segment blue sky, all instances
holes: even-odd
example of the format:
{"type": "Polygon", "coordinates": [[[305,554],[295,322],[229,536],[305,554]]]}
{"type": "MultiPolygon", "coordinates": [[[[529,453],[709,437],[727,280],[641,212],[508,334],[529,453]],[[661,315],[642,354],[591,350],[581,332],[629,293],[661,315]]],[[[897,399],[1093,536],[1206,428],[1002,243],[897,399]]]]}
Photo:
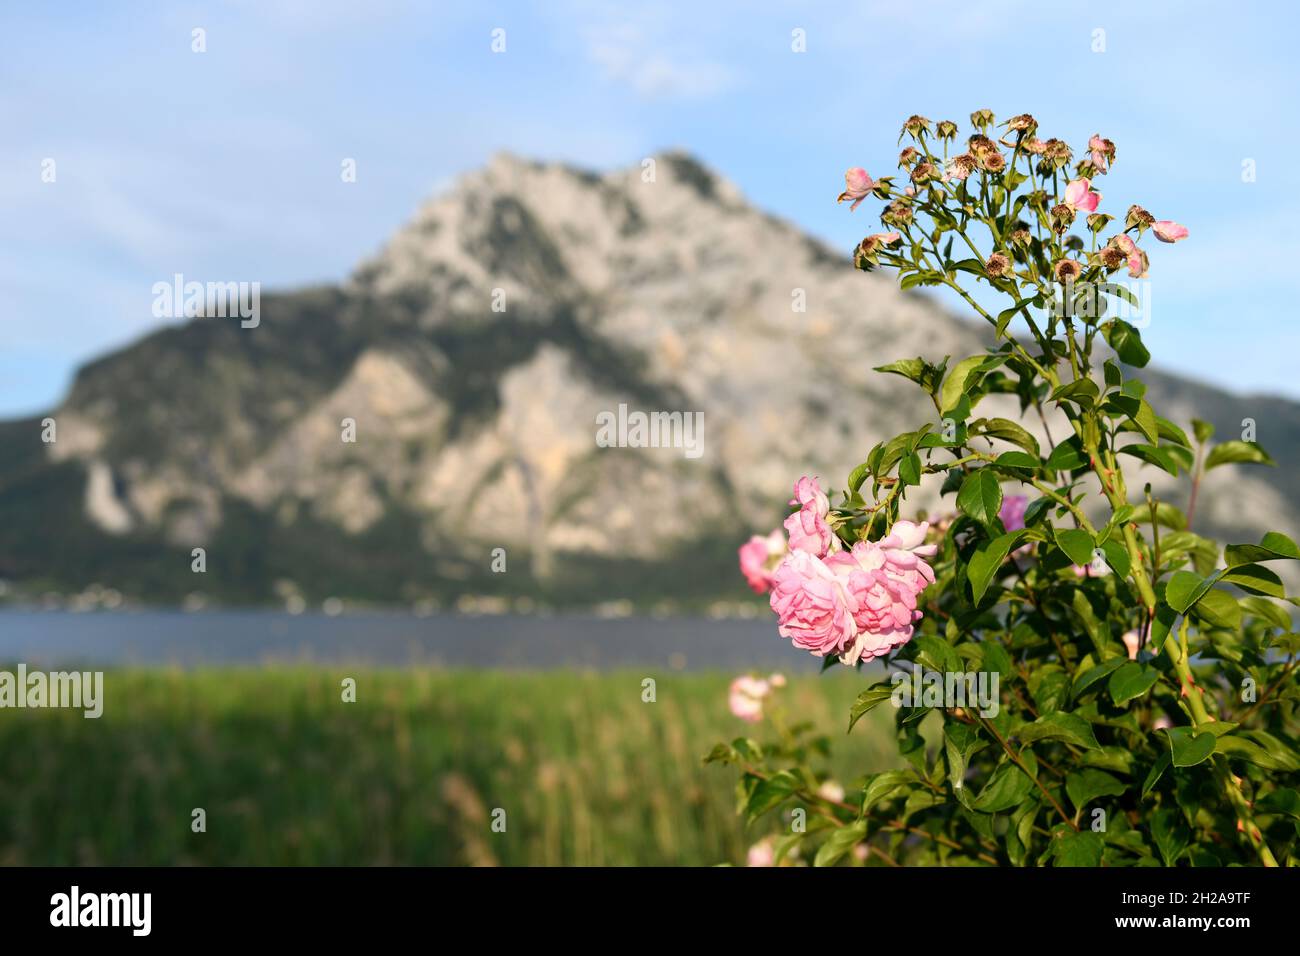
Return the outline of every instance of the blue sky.
{"type": "Polygon", "coordinates": [[[587,2],[420,4],[389,0],[248,0],[225,3],[8,4],[0,18],[0,417],[53,406],[79,364],[154,329],[151,285],[180,271],[188,278],[261,281],[264,290],[339,279],[412,214],[421,200],[500,150],[603,168],[630,166],[662,148],[685,147],[736,183],[757,204],[848,250],[877,224],[866,206],[853,215],[833,203],[847,165],[862,165],[878,176],[894,171],[900,120],[913,113],[962,121],[976,108],[1036,115],[1041,133],[1080,143],[1097,131],[1118,143],[1118,163],[1098,184],[1114,214],[1134,202],[1191,227],[1191,238],[1175,247],[1151,242],[1152,324],[1144,334],[1160,365],[1240,391],[1300,396],[1300,336],[1286,303],[1299,257],[1297,201],[1287,176],[1297,147],[1296,5],[1279,1],[1231,5],[1194,2],[1083,4],[1052,2],[811,3],[587,2]],[[342,184],[340,162],[355,157],[359,181],[342,184]],[[206,30],[207,53],[190,51],[195,27],[206,30]],[[40,181],[45,158],[56,160],[56,182],[40,181]],[[806,53],[790,49],[795,28],[806,31],[806,53]],[[506,52],[490,50],[495,28],[505,29],[506,52]],[[1255,162],[1256,182],[1242,182],[1242,163],[1255,162]]]}

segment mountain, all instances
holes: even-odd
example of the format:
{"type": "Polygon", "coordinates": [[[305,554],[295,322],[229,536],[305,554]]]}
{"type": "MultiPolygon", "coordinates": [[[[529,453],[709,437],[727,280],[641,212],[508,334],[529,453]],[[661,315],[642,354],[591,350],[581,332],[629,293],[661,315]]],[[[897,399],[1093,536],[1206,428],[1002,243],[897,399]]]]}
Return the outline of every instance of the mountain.
{"type": "MultiPolygon", "coordinates": [[[[448,602],[472,593],[571,605],[620,598],[697,604],[741,594],[734,549],[747,535],[776,525],[794,478],[810,472],[836,488],[876,441],[933,417],[910,382],[871,369],[901,357],[960,358],[982,348],[987,333],[916,292],[900,292],[890,276],[856,272],[845,256],[747,203],[732,185],[687,155],[667,152],[650,166],[602,174],[502,155],[420,209],[380,252],[340,285],[263,296],[256,328],[213,316],[164,329],[82,368],[65,400],[54,411],[56,441],[42,442],[42,417],[0,423],[0,575],[28,594],[79,592],[95,583],[143,601],[172,602],[194,592],[227,603],[316,601],[328,596],[379,603],[448,602]],[[702,415],[697,457],[682,447],[604,447],[599,422],[658,412],[702,415]],[[205,549],[205,573],[192,571],[194,547],[205,549]]],[[[1295,529],[1300,405],[1279,399],[1240,397],[1157,372],[1146,376],[1155,408],[1183,425],[1195,414],[1235,436],[1249,417],[1279,468],[1226,467],[1209,474],[1198,508],[1198,528],[1244,542],[1269,529],[1295,529]]],[[[1015,406],[993,395],[980,412],[1018,417],[1015,406]]]]}

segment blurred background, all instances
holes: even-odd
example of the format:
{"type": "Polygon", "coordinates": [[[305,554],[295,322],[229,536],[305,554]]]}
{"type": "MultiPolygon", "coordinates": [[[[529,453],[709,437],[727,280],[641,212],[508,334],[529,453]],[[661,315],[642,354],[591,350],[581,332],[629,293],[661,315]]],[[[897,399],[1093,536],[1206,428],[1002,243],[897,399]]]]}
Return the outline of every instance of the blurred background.
{"type": "MultiPolygon", "coordinates": [[[[801,673],[786,693],[830,732],[839,733],[860,677],[815,677],[817,661],[790,649],[736,571],[736,546],[778,525],[794,478],[815,473],[832,489],[878,440],[927,420],[908,383],[870,368],[909,355],[959,358],[981,348],[985,334],[956,302],[854,271],[845,254],[877,225],[874,209],[835,206],[846,166],[893,174],[900,123],[912,113],[962,122],[975,108],[1036,115],[1041,133],[1081,145],[1095,132],[1118,144],[1115,168],[1097,184],[1114,215],[1135,202],[1192,230],[1179,247],[1154,247],[1146,300],[1153,404],[1183,427],[1195,415],[1233,436],[1250,421],[1278,469],[1216,469],[1203,487],[1198,530],[1245,542],[1272,528],[1294,534],[1300,390],[1291,367],[1297,333],[1282,302],[1296,252],[1296,199],[1283,180],[1296,146],[1292,5],[1259,2],[1223,18],[1209,3],[1152,3],[1102,10],[1013,2],[931,4],[924,13],[884,4],[341,3],[261,2],[28,6],[1,11],[0,289],[0,662],[110,668],[102,719],[61,711],[0,711],[0,753],[17,771],[0,780],[0,863],[742,863],[748,837],[732,812],[731,775],[699,763],[714,742],[746,730],[726,709],[727,680],[741,671],[801,673]],[[619,410],[700,416],[699,456],[677,447],[606,447],[596,423],[619,410]],[[240,290],[253,313],[197,316],[162,294],[188,282],[240,290]],[[509,839],[480,824],[496,806],[518,809],[509,839]],[[208,808],[209,833],[190,832],[196,806],[208,808]],[[343,678],[358,679],[357,703],[340,702],[343,678]]],[[[888,731],[863,722],[829,769],[844,781],[884,766],[888,731]]]]}

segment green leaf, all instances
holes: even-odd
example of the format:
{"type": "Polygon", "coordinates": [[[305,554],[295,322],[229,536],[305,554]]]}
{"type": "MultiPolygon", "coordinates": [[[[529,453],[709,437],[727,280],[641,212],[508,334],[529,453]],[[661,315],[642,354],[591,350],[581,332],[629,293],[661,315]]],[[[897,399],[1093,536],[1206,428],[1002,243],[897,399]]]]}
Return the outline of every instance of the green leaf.
{"type": "Polygon", "coordinates": [[[1154,411],[1145,400],[1139,400],[1137,413],[1132,416],[1132,420],[1151,445],[1158,445],[1159,435],[1159,428],[1154,411]]]}
{"type": "Polygon", "coordinates": [[[883,702],[891,698],[893,691],[892,681],[876,683],[860,693],[851,708],[850,713],[849,731],[851,731],[857,722],[867,713],[883,702]]]}
{"type": "Polygon", "coordinates": [[[1171,764],[1171,754],[1168,752],[1162,752],[1160,756],[1152,766],[1143,784],[1141,793],[1141,797],[1144,798],[1156,784],[1165,771],[1171,764]]]}
{"type": "Polygon", "coordinates": [[[1137,330],[1126,321],[1114,320],[1107,331],[1107,340],[1118,356],[1126,364],[1138,368],[1145,367],[1150,359],[1150,353],[1143,343],[1137,330]]]}
{"type": "Polygon", "coordinates": [[[864,789],[862,812],[864,816],[876,804],[909,789],[914,781],[912,776],[909,772],[901,770],[892,770],[876,774],[870,777],[864,789]]]}
{"type": "Polygon", "coordinates": [[[1037,459],[1040,453],[1040,449],[1037,439],[1025,429],[1016,423],[1004,418],[993,418],[975,423],[981,427],[971,426],[974,433],[1004,440],[1020,447],[1037,459]]]}
{"type": "Polygon", "coordinates": [[[1231,440],[1215,446],[1207,457],[1204,468],[1207,471],[1223,464],[1240,463],[1258,463],[1272,466],[1276,464],[1267,453],[1255,443],[1235,440],[1231,440]]]}
{"type": "Polygon", "coordinates": [[[900,462],[898,472],[900,480],[906,485],[920,485],[922,465],[919,456],[915,453],[909,453],[900,462]]]}
{"type": "Polygon", "coordinates": [[[1073,714],[1058,711],[1040,715],[1036,720],[1020,728],[1017,733],[1022,742],[1027,744],[1043,740],[1060,740],[1090,749],[1100,750],[1100,746],[1096,739],[1091,726],[1086,720],[1073,714]]]}
{"type": "Polygon", "coordinates": [[[1101,863],[1104,847],[1102,836],[1090,830],[1083,830],[1075,832],[1067,832],[1062,836],[1054,838],[1054,853],[1055,865],[1061,867],[1098,867],[1101,863]]]}
{"type": "Polygon", "coordinates": [[[1172,807],[1164,807],[1151,814],[1151,831],[1153,839],[1166,865],[1172,867],[1190,843],[1191,835],[1179,810],[1172,807]]]}
{"type": "Polygon", "coordinates": [[[1101,680],[1126,663],[1124,657],[1114,657],[1101,664],[1090,668],[1075,678],[1071,696],[1076,698],[1086,689],[1101,680]]]}
{"type": "Polygon", "coordinates": [[[1179,463],[1170,450],[1143,443],[1133,443],[1119,448],[1118,452],[1122,454],[1128,454],[1165,471],[1171,475],[1177,476],[1179,472],[1179,463]]]}
{"type": "Polygon", "coordinates": [[[765,779],[759,779],[750,796],[746,809],[747,818],[752,821],[764,813],[780,804],[801,787],[801,778],[790,770],[783,770],[765,779]]]}
{"type": "MultiPolygon", "coordinates": [[[[1244,598],[1240,602],[1244,612],[1252,615],[1272,627],[1288,631],[1291,626],[1291,618],[1287,611],[1265,598],[1252,596],[1244,598]]],[[[1228,577],[1229,572],[1224,577],[1228,577]]]]}
{"type": "Polygon", "coordinates": [[[1111,675],[1108,682],[1108,688],[1115,705],[1121,705],[1128,701],[1143,695],[1159,680],[1159,673],[1154,667],[1129,660],[1111,675]]]}
{"type": "Polygon", "coordinates": [[[1077,435],[1058,444],[1047,459],[1047,466],[1053,470],[1062,471],[1072,471],[1087,465],[1088,461],[1077,435]]]}
{"type": "Polygon", "coordinates": [[[1131,568],[1131,562],[1127,548],[1112,536],[1101,546],[1106,558],[1106,562],[1119,577],[1126,578],[1131,568]]]}
{"type": "Polygon", "coordinates": [[[949,781],[954,791],[964,804],[968,802],[964,779],[970,757],[988,744],[980,738],[977,731],[970,725],[954,722],[945,725],[944,732],[945,753],[947,758],[949,781]]]}
{"type": "Polygon", "coordinates": [[[1157,416],[1158,436],[1161,440],[1178,444],[1186,448],[1191,448],[1190,443],[1184,431],[1172,422],[1157,416]]]}
{"type": "Polygon", "coordinates": [[[1100,796],[1118,796],[1124,794],[1126,789],[1124,784],[1111,774],[1095,769],[1085,769],[1079,772],[1071,773],[1066,778],[1066,791],[1077,810],[1082,810],[1093,800],[1100,796]]]}
{"type": "Polygon", "coordinates": [[[1067,383],[1055,389],[1049,398],[1055,402],[1071,401],[1083,408],[1090,408],[1095,404],[1100,392],[1095,382],[1088,378],[1083,378],[1073,382],[1067,383]]]}
{"type": "Polygon", "coordinates": [[[993,773],[970,807],[975,810],[988,813],[1001,812],[1019,804],[1034,787],[1033,780],[1015,763],[1008,761],[1000,765],[993,773]]]}
{"type": "Polygon", "coordinates": [[[1087,532],[1080,529],[1058,529],[1054,529],[1056,544],[1071,560],[1075,565],[1084,565],[1091,562],[1096,544],[1094,538],[1087,532]]]}
{"type": "Polygon", "coordinates": [[[1022,309],[1030,305],[1041,306],[1042,302],[1040,295],[1030,298],[1018,300],[1013,306],[1000,312],[996,321],[996,335],[1001,336],[1014,316],[1022,309]]]}
{"type": "Polygon", "coordinates": [[[706,764],[717,762],[728,764],[735,762],[738,756],[734,748],[724,743],[718,743],[702,761],[706,764]]]}
{"type": "Polygon", "coordinates": [[[984,370],[982,366],[988,360],[988,355],[975,355],[961,360],[950,371],[942,386],[940,397],[940,408],[945,412],[954,407],[962,395],[967,394],[982,377],[984,370]]]}
{"type": "Polygon", "coordinates": [[[1194,766],[1206,760],[1215,752],[1217,741],[1215,734],[1208,732],[1197,733],[1192,727],[1175,727],[1164,730],[1171,743],[1171,760],[1174,767],[1194,766]]]}
{"type": "Polygon", "coordinates": [[[1261,797],[1255,801],[1254,808],[1258,813],[1287,815],[1300,821],[1300,793],[1293,789],[1287,788],[1280,788],[1261,797]]]}
{"type": "Polygon", "coordinates": [[[885,373],[897,374],[923,385],[925,379],[927,362],[919,358],[896,361],[882,366],[874,367],[875,371],[885,373]]]}
{"type": "Polygon", "coordinates": [[[1222,590],[1211,589],[1202,596],[1193,609],[1193,613],[1209,625],[1236,631],[1240,628],[1242,618],[1240,605],[1233,596],[1222,590]]]}
{"type": "Polygon", "coordinates": [[[1213,578],[1203,578],[1191,572],[1181,570],[1174,573],[1167,584],[1165,600],[1168,605],[1180,614],[1185,614],[1212,586],[1213,578]]]}
{"type": "Polygon", "coordinates": [[[1196,440],[1199,444],[1203,444],[1211,438],[1215,434],[1215,429],[1213,425],[1205,421],[1199,419],[1193,418],[1192,423],[1194,435],[1196,440]]]}
{"type": "Polygon", "coordinates": [[[1265,769],[1286,772],[1292,772],[1300,768],[1300,760],[1282,741],[1262,731],[1248,731],[1243,734],[1235,733],[1217,737],[1217,751],[1227,756],[1245,760],[1265,769]]]}
{"type": "Polygon", "coordinates": [[[979,604],[998,570],[1009,553],[1025,534],[1024,528],[989,540],[981,541],[977,546],[968,563],[967,572],[972,589],[973,603],[979,604]]]}
{"type": "Polygon", "coordinates": [[[1282,559],[1300,560],[1300,551],[1292,539],[1279,532],[1267,532],[1258,545],[1241,544],[1227,546],[1224,551],[1225,563],[1230,568],[1255,562],[1282,559]]]}
{"type": "Polygon", "coordinates": [[[846,856],[858,844],[866,838],[868,823],[864,820],[860,820],[852,824],[836,829],[818,850],[814,859],[813,867],[823,867],[832,866],[846,856]]]}
{"type": "Polygon", "coordinates": [[[995,474],[990,469],[978,469],[967,476],[958,492],[957,503],[959,510],[985,525],[990,525],[998,516],[1002,501],[1002,493],[1000,484],[995,474]]]}

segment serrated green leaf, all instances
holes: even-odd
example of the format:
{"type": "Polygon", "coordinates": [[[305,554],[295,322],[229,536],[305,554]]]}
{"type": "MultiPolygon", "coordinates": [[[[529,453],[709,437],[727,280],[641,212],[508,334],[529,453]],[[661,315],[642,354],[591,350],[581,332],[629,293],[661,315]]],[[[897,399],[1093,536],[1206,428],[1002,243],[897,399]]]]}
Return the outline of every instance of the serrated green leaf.
{"type": "Polygon", "coordinates": [[[1028,744],[1042,740],[1060,740],[1090,749],[1101,750],[1089,722],[1073,714],[1058,711],[1042,714],[1034,721],[1021,727],[1017,732],[1021,741],[1028,744]]]}
{"type": "Polygon", "coordinates": [[[1159,680],[1159,673],[1154,667],[1132,661],[1128,661],[1115,671],[1108,680],[1108,689],[1115,704],[1121,705],[1146,693],[1159,680]]]}
{"type": "Polygon", "coordinates": [[[813,862],[814,867],[822,867],[833,866],[842,859],[867,837],[867,823],[864,819],[852,824],[836,829],[817,851],[813,862]]]}
{"type": "Polygon", "coordinates": [[[970,473],[964,480],[958,493],[957,504],[960,511],[985,525],[990,525],[998,516],[1002,501],[1002,490],[997,477],[991,470],[982,468],[970,473]]]}
{"type": "Polygon", "coordinates": [[[1111,774],[1095,769],[1085,769],[1078,772],[1070,773],[1066,780],[1066,791],[1076,809],[1083,810],[1091,801],[1101,796],[1118,796],[1125,792],[1125,785],[1111,774]]]}
{"type": "Polygon", "coordinates": [[[1199,732],[1189,727],[1175,727],[1164,730],[1171,744],[1171,760],[1174,767],[1194,766],[1206,760],[1215,752],[1217,739],[1213,733],[1205,731],[1199,732]]]}
{"type": "Polygon", "coordinates": [[[1206,459],[1204,467],[1206,471],[1224,464],[1241,463],[1258,463],[1272,466],[1276,464],[1267,453],[1255,443],[1236,440],[1231,440],[1215,446],[1206,459]]]}

